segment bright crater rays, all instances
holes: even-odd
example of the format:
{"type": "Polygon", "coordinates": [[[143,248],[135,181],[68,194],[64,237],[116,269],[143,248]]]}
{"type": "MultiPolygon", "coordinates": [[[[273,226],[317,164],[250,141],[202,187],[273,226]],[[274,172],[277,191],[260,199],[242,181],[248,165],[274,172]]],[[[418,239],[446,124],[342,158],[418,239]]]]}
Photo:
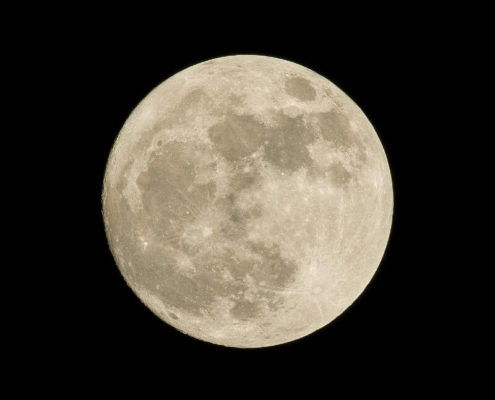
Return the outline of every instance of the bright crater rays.
{"type": "Polygon", "coordinates": [[[185,69],[159,85],[137,106],[124,125],[110,154],[104,181],[103,212],[108,241],[121,273],[136,295],[161,319],[184,333],[205,341],[232,347],[262,347],[280,344],[303,337],[328,324],[347,308],[363,291],[379,265],[389,236],[393,207],[392,184],[387,160],[378,136],[362,111],[334,84],[311,70],[288,61],[262,56],[233,56],[211,60],[185,69]]]}

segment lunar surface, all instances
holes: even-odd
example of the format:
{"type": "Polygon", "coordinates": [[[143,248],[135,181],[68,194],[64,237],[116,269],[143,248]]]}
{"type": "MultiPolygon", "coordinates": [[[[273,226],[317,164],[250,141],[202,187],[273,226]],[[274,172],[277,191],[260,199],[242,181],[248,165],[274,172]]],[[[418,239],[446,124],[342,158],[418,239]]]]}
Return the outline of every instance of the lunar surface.
{"type": "Polygon", "coordinates": [[[263,56],[233,56],[215,59],[192,66],[169,78],[153,90],[136,108],[125,123],[112,149],[105,173],[102,201],[105,227],[111,251],[126,282],[143,303],[160,318],[180,331],[198,339],[226,346],[251,348],[277,345],[303,337],[330,323],[358,297],[370,281],[381,260],[389,237],[393,208],[393,192],[388,162],[379,138],[365,115],[351,99],[331,82],[309,69],[289,61],[263,56]]]}

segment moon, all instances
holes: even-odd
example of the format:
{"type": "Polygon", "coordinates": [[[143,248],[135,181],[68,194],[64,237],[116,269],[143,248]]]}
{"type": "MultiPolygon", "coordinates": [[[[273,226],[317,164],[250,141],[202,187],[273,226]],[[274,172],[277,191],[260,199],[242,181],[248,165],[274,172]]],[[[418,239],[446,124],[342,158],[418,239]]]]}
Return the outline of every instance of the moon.
{"type": "Polygon", "coordinates": [[[333,83],[310,69],[289,61],[265,56],[241,55],[218,58],[189,67],[166,80],[148,94],[130,115],[114,143],[105,172],[102,197],[103,217],[109,246],[121,273],[132,291],[158,317],[181,332],[203,341],[230,347],[254,348],[278,345],[306,336],[330,323],[355,301],[370,281],[381,261],[389,237],[393,212],[393,188],[386,154],[372,125],[357,105],[333,83]]]}

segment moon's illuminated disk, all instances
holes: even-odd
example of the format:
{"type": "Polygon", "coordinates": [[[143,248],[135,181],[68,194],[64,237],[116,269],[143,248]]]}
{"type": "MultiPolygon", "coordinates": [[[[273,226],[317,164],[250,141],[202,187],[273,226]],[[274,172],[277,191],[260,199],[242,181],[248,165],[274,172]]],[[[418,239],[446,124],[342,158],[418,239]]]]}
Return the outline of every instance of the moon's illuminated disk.
{"type": "Polygon", "coordinates": [[[158,86],[137,106],[124,125],[110,155],[104,180],[103,211],[107,236],[113,255],[126,282],[143,302],[160,318],[184,333],[209,342],[234,347],[261,347],[279,344],[300,338],[326,325],[341,313],[360,295],[379,265],[389,236],[393,207],[392,183],[386,156],[376,133],[364,114],[339,88],[313,71],[288,61],[262,56],[232,56],[207,61],[181,71],[158,86]]]}

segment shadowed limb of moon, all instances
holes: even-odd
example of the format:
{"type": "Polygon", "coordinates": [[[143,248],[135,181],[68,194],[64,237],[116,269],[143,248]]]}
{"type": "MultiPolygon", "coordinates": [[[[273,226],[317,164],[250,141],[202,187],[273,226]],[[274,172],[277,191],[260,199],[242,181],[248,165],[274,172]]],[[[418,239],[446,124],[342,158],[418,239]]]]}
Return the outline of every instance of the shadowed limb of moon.
{"type": "Polygon", "coordinates": [[[389,237],[393,208],[392,184],[387,160],[379,139],[363,112],[334,84],[309,69],[285,60],[260,56],[234,56],[215,59],[192,66],[168,79],[152,91],[134,110],[124,125],[114,145],[107,164],[102,201],[105,226],[109,244],[122,275],[139,298],[161,319],[184,333],[205,341],[232,347],[260,347],[276,345],[303,337],[328,324],[347,308],[363,291],[378,267],[389,237]]]}

